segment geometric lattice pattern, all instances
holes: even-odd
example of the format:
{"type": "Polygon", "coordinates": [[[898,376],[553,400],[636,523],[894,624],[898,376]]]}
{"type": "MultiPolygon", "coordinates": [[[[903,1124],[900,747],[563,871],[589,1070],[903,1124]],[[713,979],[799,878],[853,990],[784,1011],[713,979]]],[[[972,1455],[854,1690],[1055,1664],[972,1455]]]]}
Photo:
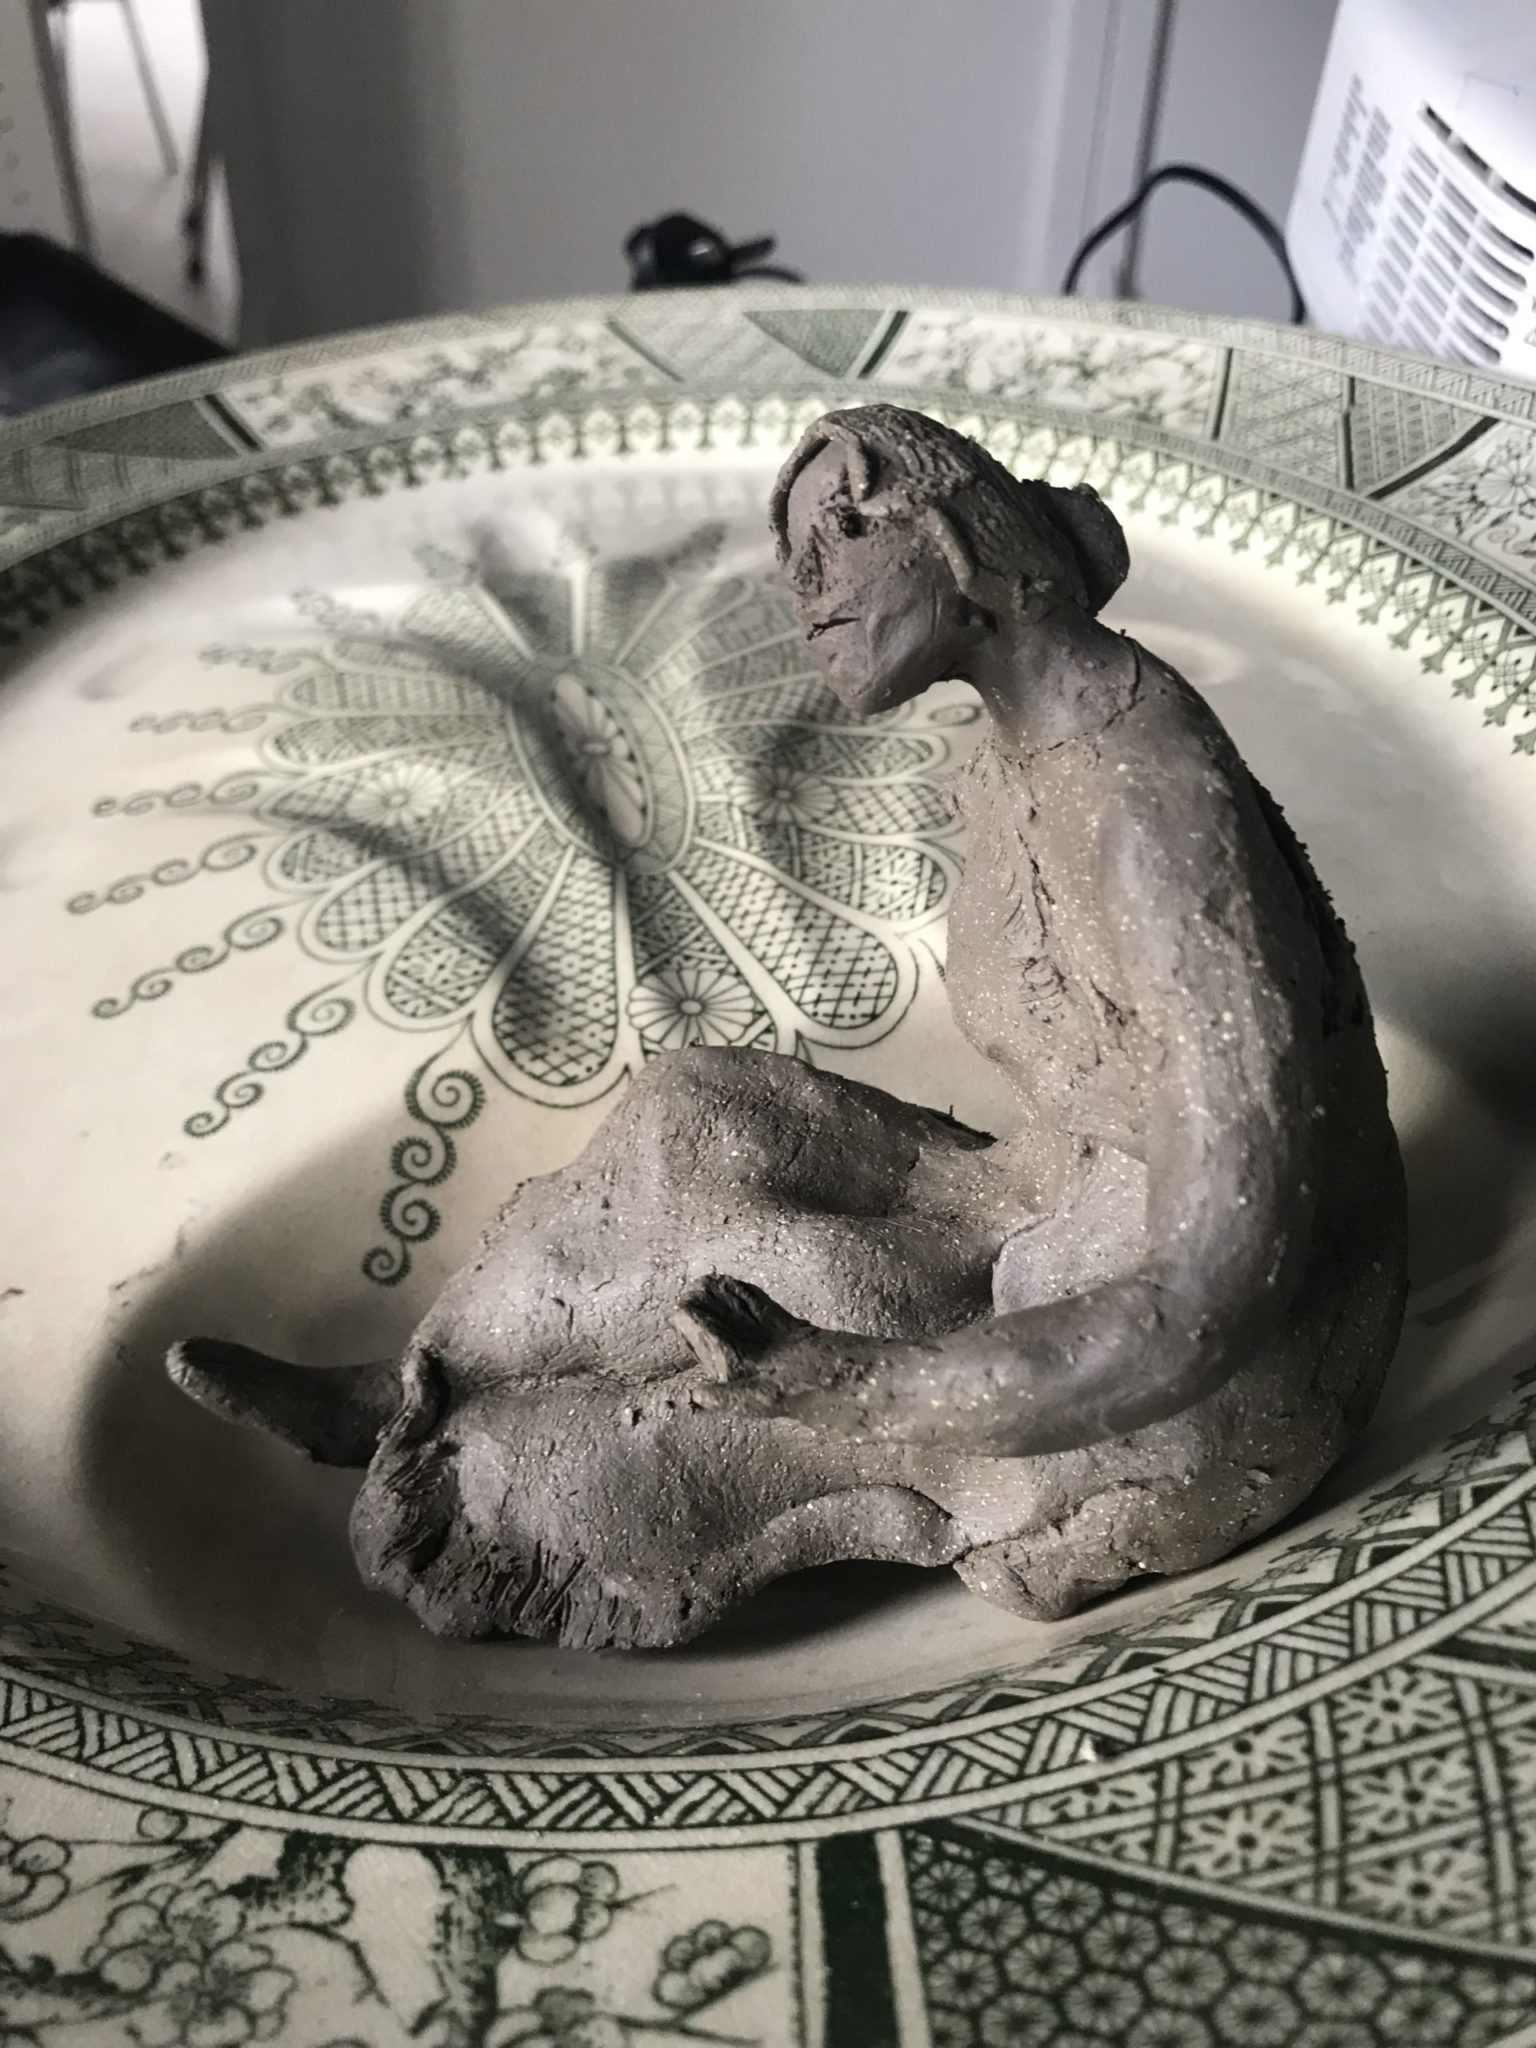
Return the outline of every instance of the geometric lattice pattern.
{"type": "Polygon", "coordinates": [[[831,375],[844,376],[852,372],[869,347],[875,332],[889,319],[883,308],[851,308],[832,312],[821,309],[760,311],[750,316],[754,326],[793,351],[799,359],[831,375]]]}
{"type": "Polygon", "coordinates": [[[1348,415],[1352,485],[1367,494],[1412,470],[1465,434],[1478,415],[1418,391],[1410,391],[1362,379],[1355,387],[1348,415]]]}
{"type": "Polygon", "coordinates": [[[1335,485],[1342,479],[1345,383],[1337,373],[1307,368],[1286,360],[1245,355],[1232,365],[1218,438],[1306,477],[1335,485]]]}
{"type": "Polygon", "coordinates": [[[945,2048],[1053,2048],[1066,2041],[1107,2039],[1193,2048],[1259,2041],[1269,2048],[1370,2048],[1407,2042],[1493,2048],[1536,2012],[1536,1964],[1435,1943],[1379,1938],[1344,1923],[1261,1909],[1213,1889],[1198,1893],[1136,1882],[1091,1863],[1024,1848],[954,1825],[909,1830],[904,1839],[915,1932],[933,2038],[945,2048]]]}

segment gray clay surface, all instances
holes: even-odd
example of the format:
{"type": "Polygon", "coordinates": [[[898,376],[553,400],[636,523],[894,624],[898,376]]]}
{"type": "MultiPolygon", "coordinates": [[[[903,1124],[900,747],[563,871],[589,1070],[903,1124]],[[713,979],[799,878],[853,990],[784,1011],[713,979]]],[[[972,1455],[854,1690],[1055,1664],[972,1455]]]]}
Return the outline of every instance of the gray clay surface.
{"type": "Polygon", "coordinates": [[[974,683],[993,725],[959,787],[969,855],[950,921],[948,991],[959,1026],[1014,1087],[1020,1117],[1001,1139],[780,1055],[698,1048],[654,1059],[571,1166],[518,1187],[396,1363],[339,1370],[300,1369],[212,1338],[177,1346],[170,1372],[204,1404],[336,1463],[367,1467],[351,1523],[361,1573],[445,1635],[556,1634],[568,1644],[662,1647],[692,1638],[763,1582],[814,1563],[858,1556],[955,1567],[974,1590],[1028,1616],[1058,1617],[1135,1575],[1207,1564],[1303,1500],[1368,1417],[1402,1322],[1405,1244],[1404,1187],[1367,1000],[1351,947],[1303,852],[1202,698],[1157,658],[1095,617],[1128,566],[1121,529],[1093,492],[1016,481],[978,447],[926,418],[881,405],[827,416],[790,457],[773,497],[774,532],[808,634],[845,706],[873,714],[954,675],[974,683]]]}

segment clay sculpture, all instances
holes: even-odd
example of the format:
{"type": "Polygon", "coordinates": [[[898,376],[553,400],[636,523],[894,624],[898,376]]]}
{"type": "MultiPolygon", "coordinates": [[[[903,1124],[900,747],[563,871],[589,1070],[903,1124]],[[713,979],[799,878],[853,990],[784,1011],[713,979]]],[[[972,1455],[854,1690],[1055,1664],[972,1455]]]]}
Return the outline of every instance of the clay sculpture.
{"type": "Polygon", "coordinates": [[[829,685],[852,711],[875,714],[953,676],[975,685],[992,728],[960,780],[968,858],[949,924],[948,993],[959,1027],[1017,1094],[1018,1124],[997,1139],[875,1089],[771,1053],[700,1048],[660,1055],[638,1075],[580,1158],[518,1187],[395,1363],[304,1369],[207,1337],[176,1347],[170,1373],[199,1402],[336,1464],[366,1467],[351,1526],[362,1575],[444,1635],[553,1634],[569,1644],[662,1647],[693,1638],[764,1581],[830,1559],[877,1558],[954,1567],[972,1589],[1026,1616],[1060,1617],[1139,1573],[1173,1573],[1216,1560],[1302,1502],[1368,1417],[1398,1334],[1405,1290],[1405,1190],[1369,1008],[1353,950],[1303,850],[1203,699],[1158,658],[1096,617],[1128,569],[1122,530],[1094,492],[1018,480],[977,445],[924,416],[876,405],[819,420],[784,467],[771,504],[779,555],[829,685]]]}

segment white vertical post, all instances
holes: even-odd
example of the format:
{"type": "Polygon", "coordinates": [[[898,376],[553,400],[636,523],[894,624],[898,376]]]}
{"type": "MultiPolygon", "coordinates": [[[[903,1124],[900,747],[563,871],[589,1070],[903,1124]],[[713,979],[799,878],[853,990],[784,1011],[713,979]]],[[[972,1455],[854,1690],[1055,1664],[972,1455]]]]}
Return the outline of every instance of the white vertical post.
{"type": "Polygon", "coordinates": [[[70,147],[67,111],[44,0],[0,0],[0,231],[38,233],[66,246],[87,247],[89,235],[78,175],[70,147]]]}

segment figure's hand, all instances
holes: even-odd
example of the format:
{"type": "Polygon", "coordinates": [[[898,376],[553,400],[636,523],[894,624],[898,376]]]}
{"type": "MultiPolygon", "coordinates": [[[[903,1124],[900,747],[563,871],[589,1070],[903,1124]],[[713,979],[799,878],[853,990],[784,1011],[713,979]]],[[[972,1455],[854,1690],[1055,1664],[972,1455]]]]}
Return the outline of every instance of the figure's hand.
{"type": "Polygon", "coordinates": [[[789,1313],[759,1288],[731,1276],[711,1275],[689,1288],[679,1300],[672,1321],[705,1372],[704,1383],[694,1388],[692,1398],[701,1406],[750,1414],[783,1416],[814,1422],[820,1397],[827,1392],[826,1357],[837,1337],[789,1313]]]}
{"type": "Polygon", "coordinates": [[[694,1285],[680,1299],[672,1320],[704,1372],[690,1383],[689,1398],[698,1407],[791,1420],[830,1435],[856,1440],[940,1441],[950,1433],[942,1421],[954,1412],[939,1342],[880,1338],[817,1326],[790,1314],[760,1289],[735,1277],[712,1275],[694,1285]]]}

